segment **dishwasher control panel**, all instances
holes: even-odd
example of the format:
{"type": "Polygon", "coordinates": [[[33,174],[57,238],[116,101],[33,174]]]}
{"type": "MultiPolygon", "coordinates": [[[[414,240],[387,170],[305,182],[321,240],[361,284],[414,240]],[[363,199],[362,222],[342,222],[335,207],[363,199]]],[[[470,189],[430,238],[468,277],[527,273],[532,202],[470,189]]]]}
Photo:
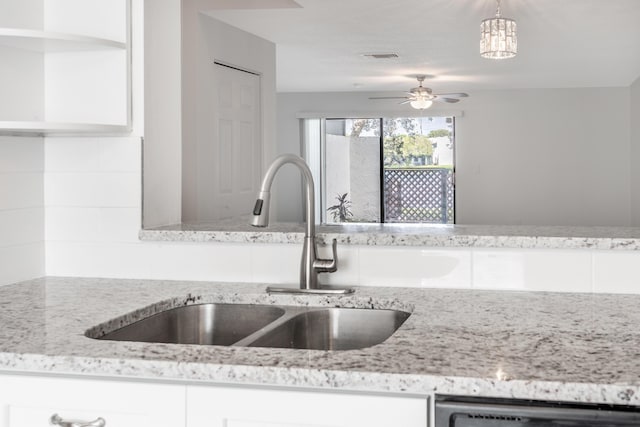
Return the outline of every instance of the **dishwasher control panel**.
{"type": "Polygon", "coordinates": [[[590,427],[640,427],[640,408],[623,406],[579,404],[559,402],[548,402],[504,399],[446,396],[437,396],[435,402],[435,427],[590,427]]]}

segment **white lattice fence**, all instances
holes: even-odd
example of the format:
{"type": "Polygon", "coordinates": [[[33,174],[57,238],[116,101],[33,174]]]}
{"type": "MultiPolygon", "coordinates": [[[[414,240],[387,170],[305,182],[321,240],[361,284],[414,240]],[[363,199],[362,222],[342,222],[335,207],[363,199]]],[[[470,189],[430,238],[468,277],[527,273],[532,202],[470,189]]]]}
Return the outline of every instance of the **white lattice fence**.
{"type": "Polygon", "coordinates": [[[454,207],[453,176],[452,170],[447,168],[431,168],[427,169],[384,169],[385,222],[408,223],[420,222],[425,223],[453,223],[454,218],[453,211],[454,207]]]}

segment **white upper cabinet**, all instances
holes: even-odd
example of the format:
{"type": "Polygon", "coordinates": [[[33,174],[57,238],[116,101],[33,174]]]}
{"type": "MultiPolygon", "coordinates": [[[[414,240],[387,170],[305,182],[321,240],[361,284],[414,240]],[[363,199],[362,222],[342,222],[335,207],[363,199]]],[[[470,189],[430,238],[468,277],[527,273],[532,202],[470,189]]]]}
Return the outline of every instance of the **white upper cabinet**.
{"type": "Polygon", "coordinates": [[[130,0],[0,0],[0,60],[3,65],[0,70],[0,134],[40,133],[44,134],[105,133],[126,133],[131,127],[131,9],[130,0]]]}

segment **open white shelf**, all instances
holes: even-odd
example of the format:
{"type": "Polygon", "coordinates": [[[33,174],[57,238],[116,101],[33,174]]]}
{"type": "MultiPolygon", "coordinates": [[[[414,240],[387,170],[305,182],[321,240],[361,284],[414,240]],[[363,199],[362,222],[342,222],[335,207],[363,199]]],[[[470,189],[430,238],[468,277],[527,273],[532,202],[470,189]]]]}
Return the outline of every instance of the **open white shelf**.
{"type": "Polygon", "coordinates": [[[0,105],[0,135],[87,135],[124,134],[131,131],[131,0],[0,0],[0,105]]]}
{"type": "Polygon", "coordinates": [[[8,47],[38,52],[58,52],[79,51],[109,49],[127,49],[126,43],[110,40],[92,37],[77,35],[34,30],[30,30],[9,28],[0,28],[0,44],[8,47]]]}
{"type": "Polygon", "coordinates": [[[122,134],[130,132],[130,127],[126,125],[98,124],[84,123],[69,123],[47,122],[23,121],[0,121],[0,134],[24,134],[47,135],[84,134],[122,134]]]}

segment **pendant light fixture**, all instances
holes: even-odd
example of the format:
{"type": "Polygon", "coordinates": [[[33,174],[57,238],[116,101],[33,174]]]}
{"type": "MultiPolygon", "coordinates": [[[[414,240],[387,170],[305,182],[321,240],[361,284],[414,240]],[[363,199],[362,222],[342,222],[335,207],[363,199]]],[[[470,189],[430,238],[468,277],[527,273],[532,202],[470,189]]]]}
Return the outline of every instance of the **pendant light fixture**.
{"type": "Polygon", "coordinates": [[[501,12],[501,0],[497,0],[497,8],[495,17],[486,19],[481,22],[481,29],[480,52],[482,57],[490,59],[506,59],[515,57],[517,52],[517,28],[515,20],[502,17],[501,12]]]}

